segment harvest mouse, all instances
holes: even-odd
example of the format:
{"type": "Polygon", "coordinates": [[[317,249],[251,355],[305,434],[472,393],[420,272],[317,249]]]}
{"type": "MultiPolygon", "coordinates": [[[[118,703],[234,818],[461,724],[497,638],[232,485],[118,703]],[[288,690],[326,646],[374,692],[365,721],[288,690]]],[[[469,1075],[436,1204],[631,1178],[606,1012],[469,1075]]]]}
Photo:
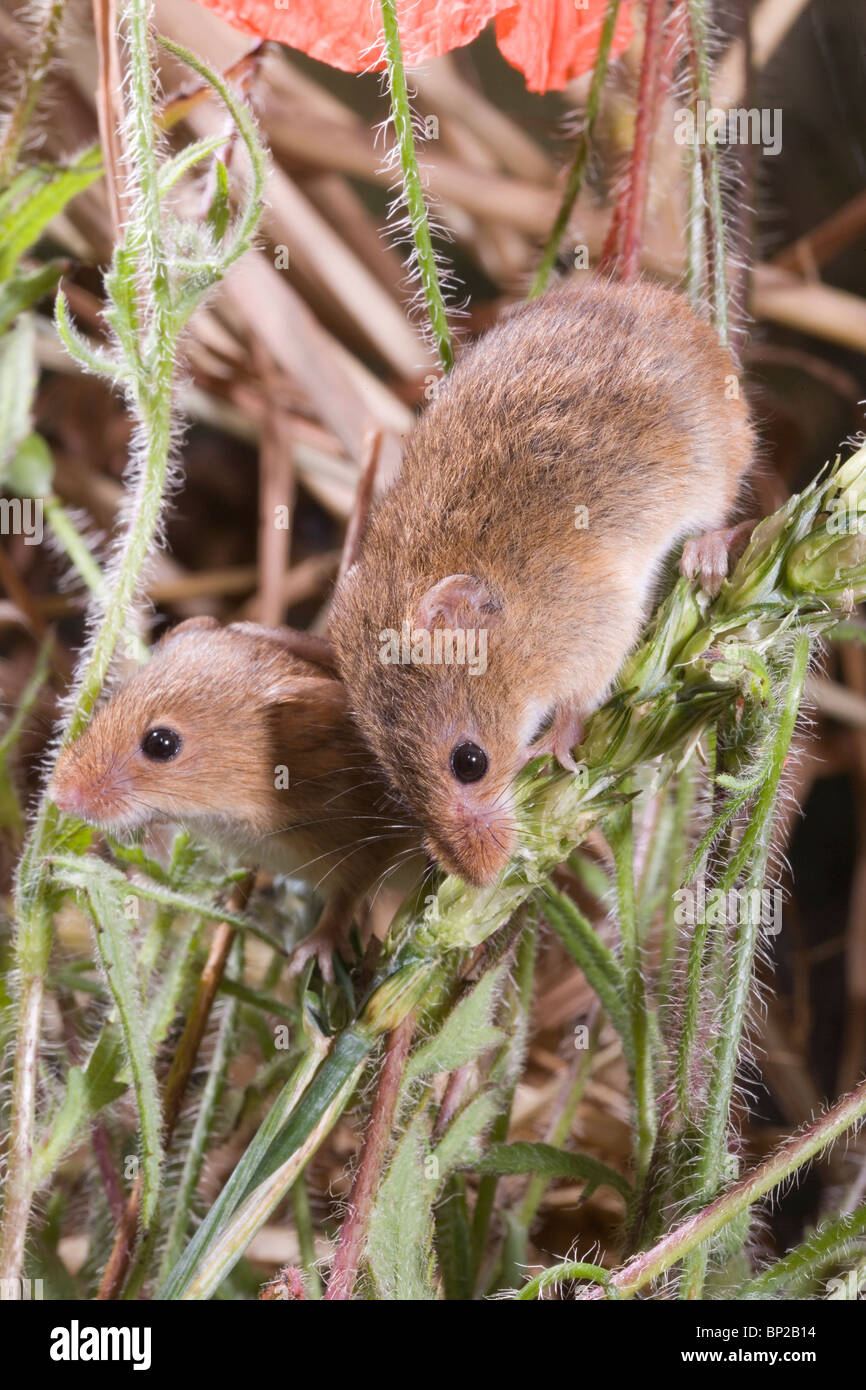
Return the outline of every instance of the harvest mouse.
{"type": "Polygon", "coordinates": [[[221,629],[214,618],[194,618],[178,624],[156,645],[151,660],[98,711],[82,735],[61,753],[48,792],[61,809],[118,834],[161,821],[178,821],[204,838],[223,843],[253,863],[274,871],[303,873],[327,898],[317,930],[294,952],[293,970],[314,954],[326,975],[332,979],[331,952],[349,925],[359,900],[397,862],[419,846],[419,835],[394,808],[387,787],[349,716],[343,684],[293,654],[297,636],[242,623],[221,629]]]}
{"type": "MultiPolygon", "coordinates": [[[[604,699],[641,626],[663,559],[678,541],[723,525],[753,456],[753,433],[731,356],[681,296],[650,284],[599,282],[558,289],[513,311],[466,351],[409,438],[399,477],[372,512],[357,560],[336,590],[331,633],[353,712],[393,785],[426,833],[426,847],[448,870],[477,885],[494,880],[517,848],[512,781],[529,759],[546,752],[571,767],[585,717],[604,699]]],[[[687,542],[681,565],[716,589],[725,573],[734,529],[687,542]]]]}

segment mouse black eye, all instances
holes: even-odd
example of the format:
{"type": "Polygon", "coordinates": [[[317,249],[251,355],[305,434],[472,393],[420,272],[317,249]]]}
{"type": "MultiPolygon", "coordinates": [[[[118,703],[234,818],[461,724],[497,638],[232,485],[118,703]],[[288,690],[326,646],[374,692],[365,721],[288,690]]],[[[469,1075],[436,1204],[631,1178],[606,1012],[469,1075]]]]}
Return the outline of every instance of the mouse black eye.
{"type": "Polygon", "coordinates": [[[470,741],[459,745],[452,750],[450,762],[453,775],[462,783],[473,783],[484,777],[488,768],[488,757],[482,748],[470,741]]]}
{"type": "Polygon", "coordinates": [[[166,762],[174,758],[180,750],[182,742],[181,737],[176,731],[166,727],[156,727],[148,731],[141,740],[141,749],[147,758],[155,761],[166,762]]]}

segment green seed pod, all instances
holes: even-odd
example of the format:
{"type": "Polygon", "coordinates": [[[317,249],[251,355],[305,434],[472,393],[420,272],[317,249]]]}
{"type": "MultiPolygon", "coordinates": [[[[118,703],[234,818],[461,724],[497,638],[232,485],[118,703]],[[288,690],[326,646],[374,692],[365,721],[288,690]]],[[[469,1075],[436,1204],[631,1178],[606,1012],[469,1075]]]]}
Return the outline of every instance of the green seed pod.
{"type": "Polygon", "coordinates": [[[831,520],[793,547],[788,556],[785,568],[785,580],[790,591],[795,594],[807,594],[829,599],[849,593],[853,603],[866,595],[866,535],[858,530],[840,534],[831,520]]]}

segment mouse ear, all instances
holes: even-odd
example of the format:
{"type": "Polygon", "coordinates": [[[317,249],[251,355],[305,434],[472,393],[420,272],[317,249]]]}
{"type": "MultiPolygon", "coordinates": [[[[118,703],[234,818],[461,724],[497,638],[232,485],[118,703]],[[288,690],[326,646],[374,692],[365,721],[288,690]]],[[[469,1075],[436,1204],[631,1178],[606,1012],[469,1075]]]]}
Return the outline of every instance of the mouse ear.
{"type": "Polygon", "coordinates": [[[230,625],[230,630],[239,632],[274,643],[300,659],[317,665],[332,673],[336,671],[336,657],[328,638],[311,633],[297,630],[285,625],[273,628],[251,622],[238,622],[230,625]]]}
{"type": "Polygon", "coordinates": [[[303,676],[287,673],[284,677],[276,677],[268,682],[264,695],[265,700],[272,710],[284,738],[291,742],[307,747],[321,743],[333,742],[336,734],[351,722],[347,694],[341,681],[327,676],[303,676]]]}
{"type": "Polygon", "coordinates": [[[180,622],[163,634],[156,645],[156,649],[163,650],[177,639],[194,632],[208,631],[220,627],[220,623],[215,617],[203,615],[189,618],[180,622]]]}
{"type": "Polygon", "coordinates": [[[414,621],[417,627],[431,629],[438,618],[442,618],[447,627],[465,626],[493,627],[501,619],[501,603],[481,579],[467,574],[452,574],[432,585],[421,598],[415,610],[414,621]]]}

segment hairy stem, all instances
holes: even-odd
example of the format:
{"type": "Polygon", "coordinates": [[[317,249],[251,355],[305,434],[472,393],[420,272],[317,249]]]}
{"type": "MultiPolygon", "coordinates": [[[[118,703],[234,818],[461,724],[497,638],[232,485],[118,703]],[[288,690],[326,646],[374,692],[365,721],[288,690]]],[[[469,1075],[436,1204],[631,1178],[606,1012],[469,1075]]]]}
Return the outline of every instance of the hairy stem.
{"type": "MultiPolygon", "coordinates": [[[[705,1201],[713,1194],[723,1174],[726,1154],[726,1137],[738,1059],[753,977],[754,958],[760,927],[761,912],[754,899],[762,890],[771,843],[773,816],[779,784],[798,715],[808,663],[809,639],[803,634],[796,639],[792,655],[789,682],[773,744],[768,773],[760,791],[751,821],[738,849],[729,862],[720,884],[720,891],[726,895],[735,884],[747,855],[752,858],[745,891],[747,910],[736,939],[730,976],[727,982],[708,1089],[694,1188],[696,1201],[705,1201]]],[[[688,1297],[699,1297],[703,1282],[704,1250],[693,1257],[686,1280],[688,1297]]]]}
{"type": "Polygon", "coordinates": [[[656,105],[666,0],[648,0],[634,142],[632,154],[629,195],[623,231],[623,245],[621,263],[622,280],[631,280],[637,272],[640,246],[645,212],[653,132],[652,128],[656,105]]]}
{"type": "Polygon", "coordinates": [[[351,1299],[364,1247],[368,1225],[389,1144],[406,1063],[414,1033],[414,1018],[410,1013],[389,1036],[368,1129],[364,1139],[363,1151],[350,1196],[337,1251],[324,1297],[326,1301],[346,1301],[351,1299]]]}
{"type": "Polygon", "coordinates": [[[631,802],[611,818],[610,840],[614,853],[622,953],[626,984],[626,999],[631,1033],[633,1098],[636,1118],[635,1130],[636,1186],[640,1187],[648,1171],[655,1139],[656,1124],[652,1040],[652,1024],[644,982],[644,972],[635,901],[634,866],[634,845],[631,802]]]}
{"type": "MultiPolygon", "coordinates": [[[[763,1163],[705,1208],[687,1220],[649,1250],[638,1254],[610,1278],[609,1286],[626,1296],[632,1296],[710,1239],[761,1198],[788,1179],[847,1130],[861,1122],[866,1116],[866,1080],[858,1088],[838,1102],[819,1120],[787,1141],[763,1163]]],[[[581,1296],[586,1299],[600,1299],[606,1297],[603,1289],[592,1289],[581,1296]]]]}
{"type": "MultiPolygon", "coordinates": [[[[727,277],[724,216],[718,150],[715,143],[708,143],[696,150],[696,162],[700,162],[700,149],[706,149],[708,182],[707,193],[712,233],[712,297],[714,321],[720,339],[724,345],[729,342],[727,277]]],[[[712,104],[705,0],[688,0],[690,28],[695,68],[695,91],[705,113],[710,111],[712,104]]],[[[699,132],[696,120],[695,139],[703,136],[706,132],[699,132]]]]}
{"type": "Polygon", "coordinates": [[[453,364],[453,349],[444,300],[437,270],[422,181],[414,141],[411,112],[404,69],[395,0],[380,0],[385,42],[385,50],[392,114],[403,175],[403,189],[410,220],[421,282],[435,344],[444,370],[448,372],[453,364]]]}
{"type": "Polygon", "coordinates": [[[781,1259],[764,1270],[741,1289],[736,1297],[743,1299],[766,1299],[784,1290],[788,1299],[798,1297],[803,1286],[810,1284],[831,1265],[835,1265],[850,1257],[860,1247],[859,1242],[866,1233],[866,1203],[854,1212],[844,1214],[823,1227],[781,1259]]]}
{"type": "MultiPolygon", "coordinates": [[[[128,203],[135,210],[106,282],[111,302],[107,314],[117,333],[118,366],[128,387],[136,426],[136,454],[125,540],[91,645],[80,662],[61,745],[66,744],[84,730],[98,698],[132,606],[157,532],[169,466],[172,418],[172,391],[177,355],[177,333],[184,320],[173,310],[172,289],[163,241],[159,180],[156,158],[148,0],[125,0],[122,20],[129,64],[128,203]]],[[[0,1277],[14,1280],[20,1275],[31,1202],[38,1049],[46,970],[51,942],[51,916],[57,891],[49,879],[52,856],[63,828],[58,811],[43,793],[16,875],[17,1046],[13,1069],[11,1123],[0,1247],[0,1277]]],[[[218,91],[238,121],[253,166],[253,188],[238,219],[239,228],[228,254],[236,258],[259,212],[265,158],[251,124],[225,86],[215,79],[218,91]]],[[[212,278],[218,278],[223,262],[215,262],[212,278]]],[[[191,307],[196,296],[189,290],[184,304],[191,307]]]]}

